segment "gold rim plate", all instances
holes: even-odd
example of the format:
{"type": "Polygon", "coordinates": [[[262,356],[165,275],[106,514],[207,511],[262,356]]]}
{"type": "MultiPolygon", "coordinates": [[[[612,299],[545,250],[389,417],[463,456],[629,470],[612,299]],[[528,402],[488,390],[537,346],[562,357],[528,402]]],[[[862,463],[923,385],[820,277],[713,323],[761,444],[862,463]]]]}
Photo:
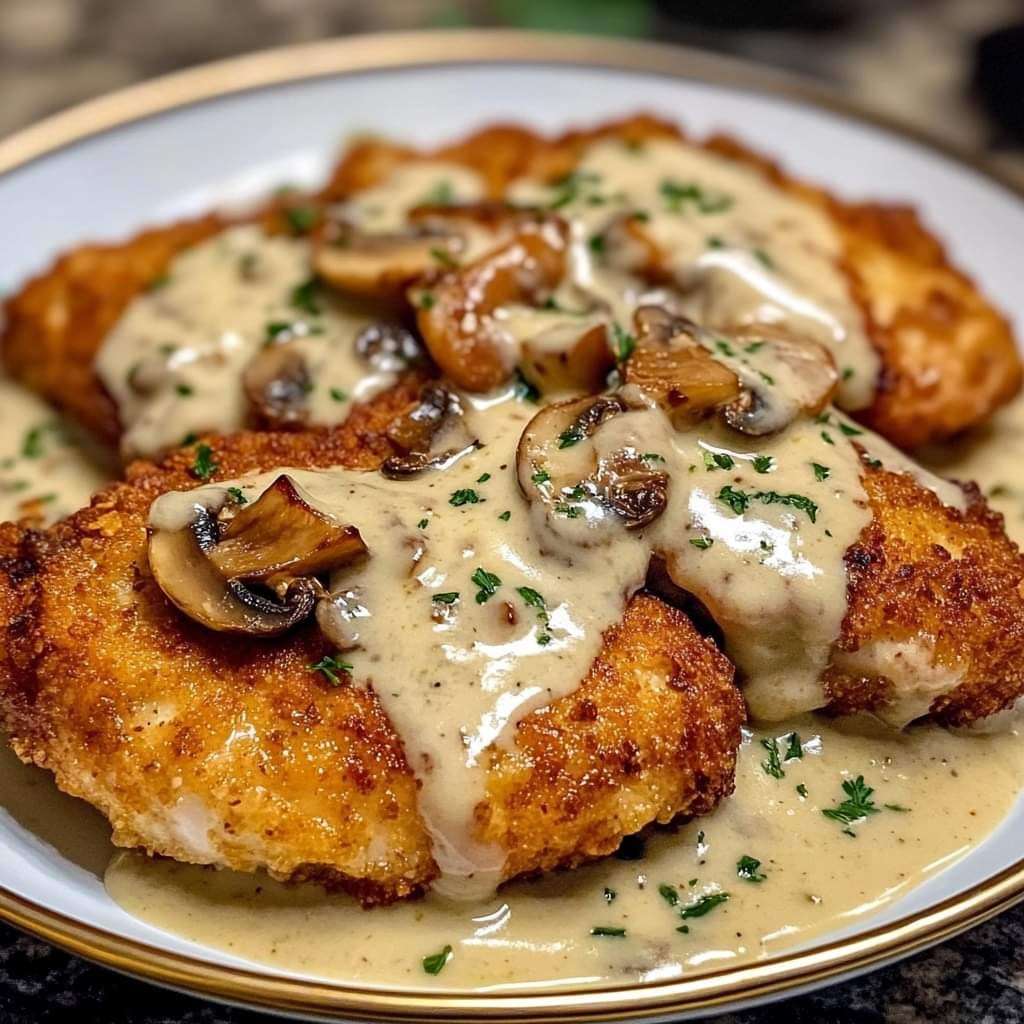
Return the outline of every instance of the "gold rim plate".
{"type": "MultiPolygon", "coordinates": [[[[44,907],[0,887],[0,918],[70,951],[114,969],[165,985],[222,1000],[296,1015],[366,1021],[450,1021],[583,1022],[644,1019],[749,1005],[860,972],[935,944],[984,921],[1024,899],[1024,857],[993,877],[916,913],[856,935],[797,952],[681,980],[651,984],[558,989],[539,994],[485,994],[392,990],[277,976],[258,970],[210,963],[107,932],[44,907]]],[[[766,93],[827,110],[915,142],[981,174],[1024,199],[1024,190],[1007,176],[968,153],[892,119],[868,111],[805,80],[734,59],[667,45],[515,31],[472,30],[369,35],[276,49],[171,74],[74,107],[0,141],[0,175],[91,137],[161,113],[229,95],[317,78],[408,67],[501,63],[595,67],[655,74],[766,93]]]]}

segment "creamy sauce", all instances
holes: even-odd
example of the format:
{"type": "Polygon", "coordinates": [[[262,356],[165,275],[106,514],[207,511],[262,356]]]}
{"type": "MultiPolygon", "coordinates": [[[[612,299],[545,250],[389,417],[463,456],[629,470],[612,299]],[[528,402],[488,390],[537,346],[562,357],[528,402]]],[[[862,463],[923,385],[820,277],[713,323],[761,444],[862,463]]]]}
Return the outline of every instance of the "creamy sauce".
{"type": "Polygon", "coordinates": [[[240,226],[227,231],[185,252],[174,261],[166,277],[133,301],[100,349],[96,368],[106,388],[116,400],[124,432],[121,449],[126,456],[153,455],[180,444],[191,434],[235,431],[248,421],[248,404],[242,382],[244,370],[266,345],[285,345],[301,355],[307,367],[310,386],[306,399],[311,423],[330,425],[344,420],[356,400],[366,401],[396,381],[393,371],[370,375],[368,365],[356,355],[355,339],[360,330],[382,318],[382,311],[310,285],[309,242],[285,236],[266,237],[258,226],[240,226]]]}
{"type": "Polygon", "coordinates": [[[26,519],[37,525],[52,522],[69,514],[87,503],[92,493],[112,474],[111,458],[88,441],[84,434],[60,418],[48,404],[16,383],[0,377],[0,521],[26,519]]]}
{"type": "Polygon", "coordinates": [[[711,815],[649,839],[643,859],[628,861],[611,858],[576,870],[507,886],[491,899],[467,906],[436,898],[365,912],[344,896],[328,896],[314,886],[288,887],[264,878],[197,868],[128,853],[117,855],[106,875],[107,889],[126,910],[160,928],[247,959],[305,975],[389,986],[492,990],[666,980],[775,955],[829,931],[857,923],[967,854],[1005,816],[1018,792],[1024,757],[1018,736],[963,738],[925,727],[903,735],[877,730],[862,734],[815,719],[800,719],[775,730],[784,778],[774,778],[761,767],[767,755],[759,732],[742,747],[735,795],[711,815]],[[844,800],[841,782],[863,776],[879,812],[849,826],[821,815],[844,800]],[[453,957],[437,979],[424,973],[422,959],[452,945],[453,957]],[[700,917],[680,918],[680,909],[722,892],[730,898],[700,917]],[[761,861],[753,876],[765,876],[758,883],[737,875],[743,857],[761,861]],[[790,728],[800,732],[803,758],[786,760],[790,728]],[[625,928],[624,937],[590,935],[594,927],[625,928]],[[680,903],[673,908],[658,889],[672,885],[680,903]]]}
{"type": "Polygon", "coordinates": [[[867,336],[861,314],[839,267],[840,243],[828,218],[820,211],[773,186],[759,172],[709,152],[671,140],[654,139],[638,147],[602,140],[585,151],[574,175],[565,183],[546,188],[525,180],[512,188],[513,198],[552,206],[572,223],[572,283],[563,303],[571,308],[581,295],[603,302],[621,324],[630,324],[636,304],[667,295],[670,306],[709,328],[727,329],[748,325],[782,325],[830,348],[842,376],[838,404],[852,410],[871,403],[880,361],[867,336]],[[647,236],[661,252],[667,282],[656,290],[635,275],[649,257],[622,224],[632,214],[633,231],[647,236]]]}
{"type": "MultiPolygon", "coordinates": [[[[310,974],[383,984],[428,984],[421,958],[453,946],[442,985],[470,988],[663,979],[768,955],[868,914],[967,852],[1001,819],[1015,798],[1024,758],[1016,734],[969,738],[920,727],[902,735],[876,726],[792,718],[826,703],[820,680],[846,612],[845,555],[871,517],[860,480],[864,458],[912,475],[950,505],[962,506],[961,492],[827,407],[819,416],[798,415],[798,380],[759,343],[737,351],[712,335],[702,343],[781,408],[785,428],[758,438],[712,420],[682,428],[634,388],[618,391],[624,407],[585,438],[545,437],[519,466],[515,447],[537,409],[506,394],[462,398],[466,448],[443,469],[400,481],[338,468],[315,471],[287,468],[162,496],[153,504],[153,529],[183,530],[201,508],[221,511],[234,487],[251,503],[283,473],[322,514],[358,528],[371,556],[333,575],[316,614],[321,627],[343,652],[357,684],[373,684],[422,785],[419,802],[443,876],[427,900],[368,913],[322,891],[123,854],[106,873],[109,892],[129,911],[161,927],[254,960],[310,974]],[[779,739],[758,732],[741,750],[736,796],[705,818],[651,839],[643,860],[614,860],[500,889],[504,852],[479,843],[472,818],[486,781],[481,756],[491,744],[507,744],[521,717],[576,688],[654,556],[663,558],[675,583],[700,598],[722,630],[754,720],[779,739]],[[600,497],[601,473],[624,458],[638,474],[665,474],[664,509],[651,522],[629,530],[600,497]],[[877,789],[875,814],[845,823],[823,815],[859,775],[877,789]]],[[[634,149],[607,140],[591,147],[566,183],[519,182],[512,197],[552,208],[570,224],[570,272],[544,310],[514,304],[495,310],[513,356],[524,341],[541,354],[560,352],[588,325],[631,326],[636,306],[653,301],[715,329],[781,327],[826,346],[840,371],[839,406],[861,409],[872,397],[879,364],[839,267],[839,242],[825,215],[770,186],[756,171],[675,142],[656,140],[634,149]],[[658,276],[648,272],[652,245],[661,254],[658,276]]],[[[162,282],[133,301],[99,353],[98,370],[121,413],[124,455],[157,453],[201,432],[231,432],[251,419],[244,373],[266,348],[287,345],[309,368],[308,422],[331,425],[395,380],[399,366],[369,368],[356,351],[355,336],[387,311],[342,298],[311,281],[309,243],[237,227],[180,255],[162,282]]],[[[26,497],[58,514],[78,506],[101,479],[36,401],[1,383],[5,411],[0,436],[0,514],[23,515],[26,497]]],[[[412,163],[342,206],[343,217],[366,233],[401,232],[413,205],[478,200],[484,183],[464,167],[412,163]]],[[[927,644],[867,648],[851,666],[892,676],[902,692],[887,719],[902,727],[958,683],[955,674],[935,672],[927,644]]],[[[1016,484],[993,452],[1001,433],[1024,450],[1024,415],[1018,409],[943,474],[977,476],[999,504],[1016,484]]]]}

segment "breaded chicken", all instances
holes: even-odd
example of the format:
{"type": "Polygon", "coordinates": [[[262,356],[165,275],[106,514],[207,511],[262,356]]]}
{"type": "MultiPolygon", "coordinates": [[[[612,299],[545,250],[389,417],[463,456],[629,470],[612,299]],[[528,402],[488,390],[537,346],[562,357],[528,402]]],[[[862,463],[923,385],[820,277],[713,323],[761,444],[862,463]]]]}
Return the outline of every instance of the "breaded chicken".
{"type": "Polygon", "coordinates": [[[915,706],[930,705],[932,717],[946,725],[965,726],[1013,705],[1024,693],[1024,558],[1004,532],[1002,516],[990,510],[975,486],[966,487],[967,509],[963,513],[942,505],[935,494],[906,475],[869,468],[863,480],[874,518],[846,555],[849,608],[825,683],[832,713],[843,714],[864,710],[884,715],[911,697],[915,706]]]}
{"type": "MultiPolygon", "coordinates": [[[[981,422],[1020,390],[1021,366],[1008,323],[963,273],[950,264],[940,243],[907,207],[844,202],[788,176],[778,166],[729,138],[718,136],[697,144],[758,169],[777,185],[826,211],[842,240],[843,266],[883,365],[874,402],[856,416],[901,447],[909,448],[948,437],[981,422]]],[[[164,271],[175,254],[226,224],[213,217],[143,233],[120,245],[86,246],[64,257],[8,301],[0,354],[10,372],[108,440],[117,440],[116,411],[92,368],[102,339],[134,296],[164,271]]],[[[639,141],[656,136],[683,138],[677,127],[651,117],[641,116],[549,140],[517,126],[496,126],[429,153],[378,140],[358,142],[345,155],[318,199],[302,199],[316,215],[319,203],[343,199],[378,183],[399,165],[421,158],[462,163],[482,175],[489,198],[501,198],[512,180],[525,175],[551,181],[571,171],[586,147],[604,136],[639,141]]],[[[287,229],[286,199],[262,214],[270,230],[287,229]]]]}
{"type": "MultiPolygon", "coordinates": [[[[279,878],[310,878],[351,891],[366,904],[393,900],[425,890],[437,873],[428,835],[417,808],[417,785],[398,738],[371,689],[355,684],[333,688],[311,665],[334,649],[312,622],[274,640],[240,639],[201,628],[175,611],[144,568],[148,506],[160,492],[191,487],[194,451],[184,450],[159,465],[135,463],[125,483],[110,485],[87,508],[42,534],[0,525],[0,712],[15,749],[23,759],[52,770],[61,789],[92,802],[111,819],[114,842],[187,861],[250,870],[264,867],[279,878]]],[[[505,849],[505,877],[572,864],[613,851],[624,836],[653,823],[706,812],[730,792],[744,711],[728,662],[681,612],[642,593],[631,600],[620,623],[605,633],[601,652],[575,691],[522,719],[510,749],[488,754],[486,796],[476,809],[477,836],[505,849]]],[[[417,392],[409,385],[357,409],[344,427],[322,434],[244,434],[211,442],[221,478],[279,466],[374,468],[391,450],[382,430],[417,392]]]]}

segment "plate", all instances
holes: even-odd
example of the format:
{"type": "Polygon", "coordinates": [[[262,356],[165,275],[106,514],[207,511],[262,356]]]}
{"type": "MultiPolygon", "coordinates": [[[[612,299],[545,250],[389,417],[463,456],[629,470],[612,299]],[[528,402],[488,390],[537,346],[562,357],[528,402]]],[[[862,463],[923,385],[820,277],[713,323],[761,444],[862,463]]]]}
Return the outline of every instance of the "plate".
{"type": "MultiPolygon", "coordinates": [[[[954,258],[981,281],[987,293],[1024,329],[1016,241],[1024,236],[1024,202],[994,174],[908,131],[855,111],[783,75],[695,52],[655,45],[513,33],[464,32],[365,37],[274,51],[176,74],[73,109],[0,143],[0,198],[6,229],[0,242],[0,286],[13,287],[63,248],[86,239],[117,239],[146,224],[188,215],[226,201],[246,201],[282,183],[315,184],[346,135],[367,130],[420,144],[434,144],[499,120],[516,120],[549,132],[643,110],[678,119],[697,135],[724,128],[841,195],[912,202],[942,232],[954,258]]],[[[128,973],[212,997],[309,1017],[357,1020],[666,1020],[751,1005],[855,974],[935,943],[992,916],[1024,897],[1024,865],[1016,838],[1024,827],[1022,800],[995,833],[961,860],[865,921],[785,955],[696,977],[635,987],[545,991],[539,995],[390,991],[294,976],[185,941],[128,916],[106,894],[94,841],[106,828],[94,811],[55,792],[49,778],[6,757],[0,764],[0,916],[72,951],[128,973]]]]}

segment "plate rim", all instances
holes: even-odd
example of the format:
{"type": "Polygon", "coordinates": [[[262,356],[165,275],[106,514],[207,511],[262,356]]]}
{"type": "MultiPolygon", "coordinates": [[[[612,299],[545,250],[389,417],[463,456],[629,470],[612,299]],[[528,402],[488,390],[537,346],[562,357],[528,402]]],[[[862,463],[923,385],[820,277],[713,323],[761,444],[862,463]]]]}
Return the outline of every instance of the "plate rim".
{"type": "MultiPolygon", "coordinates": [[[[104,966],[160,984],[233,1003],[283,1012],[376,1021],[459,1021],[574,1022],[647,1019],[653,1015],[711,1010],[763,1000],[881,965],[941,941],[981,923],[1024,899],[1024,857],[974,886],[890,923],[808,949],[676,981],[560,990],[535,994],[397,990],[271,975],[257,969],[210,963],[116,934],[45,907],[0,886],[0,919],[104,966]]],[[[59,112],[0,140],[0,177],[84,140],[160,114],[236,94],[325,77],[443,65],[502,64],[574,66],[639,72],[757,91],[830,112],[912,142],[983,177],[1024,201],[1024,185],[976,154],[889,115],[876,112],[802,77],[735,58],[668,44],[516,30],[474,29],[368,34],[281,47],[217,61],[151,79],[59,112]]]]}

